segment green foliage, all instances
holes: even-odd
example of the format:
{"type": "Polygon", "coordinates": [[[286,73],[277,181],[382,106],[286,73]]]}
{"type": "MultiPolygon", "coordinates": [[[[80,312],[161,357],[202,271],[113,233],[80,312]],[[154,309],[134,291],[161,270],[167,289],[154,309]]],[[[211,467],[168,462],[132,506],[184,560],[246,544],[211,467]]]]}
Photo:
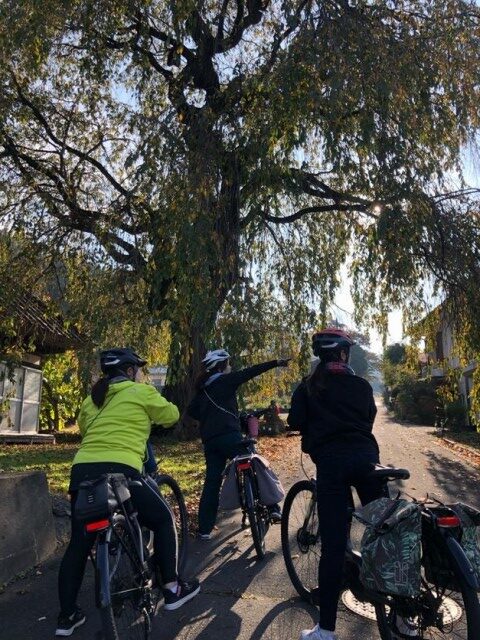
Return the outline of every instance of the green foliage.
{"type": "Polygon", "coordinates": [[[232,356],[233,367],[244,367],[260,362],[281,358],[292,358],[288,368],[276,368],[261,375],[239,389],[239,399],[242,407],[267,407],[273,399],[288,406],[292,390],[302,377],[309,372],[310,358],[310,345],[304,350],[298,337],[302,329],[305,334],[315,319],[305,308],[302,315],[295,318],[286,313],[285,299],[267,287],[260,284],[256,287],[251,286],[240,291],[225,304],[217,321],[215,334],[210,344],[211,348],[222,346],[228,349],[232,356]]]}
{"type": "Polygon", "coordinates": [[[40,429],[57,430],[61,429],[67,424],[74,423],[83,399],[79,377],[79,368],[78,359],[73,352],[48,357],[43,364],[43,389],[40,416],[40,429]]]}
{"type": "Polygon", "coordinates": [[[406,356],[406,348],[404,344],[397,343],[390,345],[385,349],[384,356],[385,361],[392,365],[398,365],[402,364],[405,360],[406,356]]]}
{"type": "Polygon", "coordinates": [[[392,392],[394,396],[393,403],[393,409],[397,418],[410,422],[417,422],[421,424],[434,425],[437,412],[438,399],[434,385],[430,382],[418,379],[413,375],[405,374],[401,382],[396,385],[392,392]]]}
{"type": "MultiPolygon", "coordinates": [[[[62,256],[63,263],[77,260],[79,297],[71,295],[72,318],[86,328],[91,319],[99,344],[121,337],[142,342],[147,324],[170,327],[169,380],[174,387],[196,371],[202,350],[214,333],[217,316],[240,288],[268,282],[283,296],[291,321],[304,332],[306,310],[317,308],[323,317],[339,283],[339,269],[350,254],[357,318],[384,326],[389,307],[397,304],[416,312],[414,301],[422,298],[425,278],[463,305],[465,317],[474,319],[478,305],[479,212],[473,195],[448,195],[448,176],[459,169],[461,147],[474,136],[480,120],[478,27],[480,14],[474,0],[328,3],[266,1],[197,3],[190,0],[48,0],[41,8],[37,0],[2,4],[0,35],[0,209],[3,222],[62,256]]],[[[91,352],[84,357],[83,371],[91,369],[91,352]]]]}

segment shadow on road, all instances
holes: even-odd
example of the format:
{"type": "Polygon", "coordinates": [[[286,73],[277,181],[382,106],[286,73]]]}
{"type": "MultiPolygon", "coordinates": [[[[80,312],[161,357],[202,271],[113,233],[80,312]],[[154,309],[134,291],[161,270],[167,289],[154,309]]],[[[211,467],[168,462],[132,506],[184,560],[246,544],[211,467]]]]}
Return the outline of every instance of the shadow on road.
{"type": "MultiPolygon", "coordinates": [[[[268,612],[252,633],[250,640],[297,640],[300,634],[299,629],[311,629],[318,621],[318,614],[316,608],[296,598],[278,604],[268,612]]],[[[368,637],[372,640],[378,636],[375,623],[352,613],[346,609],[340,604],[338,615],[338,622],[348,618],[348,627],[352,632],[351,638],[356,637],[362,638],[368,637]]]]}
{"type": "Polygon", "coordinates": [[[443,493],[447,496],[449,500],[471,502],[478,507],[480,503],[478,496],[478,490],[479,474],[472,468],[462,461],[453,460],[434,451],[429,451],[424,454],[428,463],[427,470],[435,480],[438,486],[442,487],[443,493]]]}

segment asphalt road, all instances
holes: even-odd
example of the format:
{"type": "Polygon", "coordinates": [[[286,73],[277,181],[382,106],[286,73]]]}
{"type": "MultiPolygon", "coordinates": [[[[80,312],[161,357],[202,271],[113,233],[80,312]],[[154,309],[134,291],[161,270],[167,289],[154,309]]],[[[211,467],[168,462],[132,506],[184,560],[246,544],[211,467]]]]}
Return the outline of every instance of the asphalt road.
{"type": "MultiPolygon", "coordinates": [[[[280,544],[280,526],[272,527],[268,534],[266,559],[256,562],[249,532],[240,530],[240,517],[237,512],[222,520],[215,538],[208,542],[191,542],[190,573],[198,576],[202,583],[202,591],[195,599],[177,611],[165,613],[160,605],[154,621],[152,640],[297,640],[302,629],[312,627],[316,621],[316,610],[298,600],[284,568],[280,544]]],[[[381,406],[374,430],[381,447],[383,463],[409,468],[412,478],[401,484],[401,489],[412,496],[421,497],[427,492],[447,501],[462,500],[480,507],[479,485],[480,469],[471,466],[455,453],[438,444],[429,427],[400,425],[387,416],[381,406]]],[[[53,638],[57,611],[56,580],[59,558],[55,558],[40,569],[42,573],[14,582],[0,597],[0,640],[44,640],[53,638]]],[[[341,605],[337,630],[339,640],[377,640],[379,636],[375,624],[350,612],[341,605]]],[[[94,608],[92,575],[89,569],[79,603],[88,613],[88,623],[72,636],[79,640],[99,640],[98,615],[94,608]]],[[[303,475],[302,471],[282,470],[281,475],[286,489],[303,475]]],[[[299,438],[292,438],[291,457],[300,459],[299,438]]]]}

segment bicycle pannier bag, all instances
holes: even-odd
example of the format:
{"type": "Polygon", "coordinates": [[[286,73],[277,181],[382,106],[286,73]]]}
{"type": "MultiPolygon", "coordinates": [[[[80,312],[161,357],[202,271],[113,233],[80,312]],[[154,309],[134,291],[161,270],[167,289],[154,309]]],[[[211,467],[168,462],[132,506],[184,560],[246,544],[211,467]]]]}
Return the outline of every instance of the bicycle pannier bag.
{"type": "Polygon", "coordinates": [[[281,501],[285,497],[285,492],[281,483],[277,475],[273,472],[267,459],[257,454],[255,454],[252,461],[257,480],[260,499],[263,504],[267,506],[273,505],[281,501]]]}
{"type": "Polygon", "coordinates": [[[421,576],[421,505],[401,499],[392,500],[385,497],[373,501],[355,512],[355,517],[366,526],[361,542],[362,562],[360,573],[360,579],[367,588],[389,594],[410,597],[420,594],[421,576]]]}
{"type": "Polygon", "coordinates": [[[480,517],[480,511],[462,503],[457,503],[449,506],[457,515],[460,519],[462,527],[462,535],[460,543],[476,575],[477,579],[480,585],[480,541],[479,537],[480,517]]]}
{"type": "Polygon", "coordinates": [[[124,504],[130,497],[130,493],[127,480],[123,474],[104,474],[98,478],[81,482],[79,486],[78,494],[75,506],[75,516],[78,521],[82,522],[86,522],[108,518],[118,506],[119,502],[124,504]],[[115,494],[112,485],[114,485],[118,499],[115,494]]]}
{"type": "Polygon", "coordinates": [[[231,461],[225,469],[223,473],[224,477],[219,500],[219,508],[222,510],[233,510],[241,508],[237,485],[235,465],[234,461],[231,461]]]}

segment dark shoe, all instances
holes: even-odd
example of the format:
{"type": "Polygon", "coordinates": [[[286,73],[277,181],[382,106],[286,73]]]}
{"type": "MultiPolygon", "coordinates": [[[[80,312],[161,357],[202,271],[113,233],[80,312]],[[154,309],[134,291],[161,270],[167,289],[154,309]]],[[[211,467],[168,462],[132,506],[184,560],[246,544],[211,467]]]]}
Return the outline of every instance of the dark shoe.
{"type": "Polygon", "coordinates": [[[74,613],[69,616],[62,615],[60,614],[58,618],[57,627],[55,634],[57,636],[67,637],[71,636],[76,628],[84,624],[86,620],[86,617],[79,607],[77,608],[74,613]]]}
{"type": "Polygon", "coordinates": [[[164,601],[165,603],[164,608],[167,610],[175,610],[177,609],[197,595],[200,590],[200,585],[198,580],[193,580],[190,582],[179,580],[176,593],[175,593],[168,589],[163,589],[164,601]]]}
{"type": "Polygon", "coordinates": [[[282,513],[279,505],[277,504],[278,505],[273,505],[268,507],[269,510],[270,520],[272,524],[277,524],[281,523],[282,517],[282,513]]]}

